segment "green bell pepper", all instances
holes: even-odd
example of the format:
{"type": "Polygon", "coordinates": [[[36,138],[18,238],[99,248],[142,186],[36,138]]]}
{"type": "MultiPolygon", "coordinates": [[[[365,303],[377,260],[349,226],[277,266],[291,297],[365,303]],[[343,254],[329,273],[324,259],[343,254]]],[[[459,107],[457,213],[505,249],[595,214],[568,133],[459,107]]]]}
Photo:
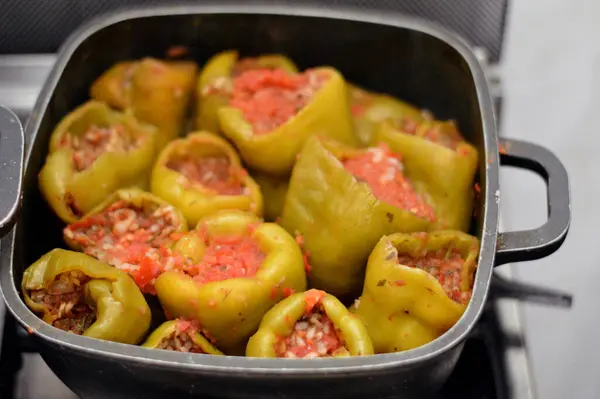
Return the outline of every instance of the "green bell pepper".
{"type": "Polygon", "coordinates": [[[359,181],[345,169],[340,160],[345,156],[365,151],[344,146],[339,143],[322,138],[310,137],[301,153],[293,172],[282,216],[281,224],[288,232],[301,234],[304,238],[304,248],[309,255],[311,269],[309,280],[312,287],[324,290],[339,297],[358,294],[363,281],[365,265],[370,252],[382,235],[398,232],[411,232],[429,230],[432,226],[432,222],[407,210],[398,208],[375,198],[369,186],[359,181]]]}
{"type": "Polygon", "coordinates": [[[266,221],[275,222],[281,215],[285,202],[285,200],[289,186],[289,178],[282,178],[274,177],[258,172],[252,172],[255,181],[260,187],[263,196],[264,206],[264,217],[266,221]]]}
{"type": "Polygon", "coordinates": [[[275,176],[283,177],[290,174],[294,165],[298,154],[309,137],[316,134],[326,136],[350,145],[357,144],[352,123],[345,82],[341,74],[333,68],[327,67],[315,68],[314,73],[327,75],[328,79],[322,88],[315,93],[310,102],[293,117],[273,130],[265,134],[254,134],[252,125],[247,122],[241,110],[232,106],[222,107],[218,110],[220,124],[222,131],[237,147],[244,162],[254,169],[275,176]]]}
{"type": "Polygon", "coordinates": [[[261,357],[272,358],[279,357],[275,347],[282,339],[290,335],[294,329],[296,322],[311,312],[316,306],[320,305],[323,312],[332,320],[345,349],[332,356],[363,356],[373,354],[373,346],[366,329],[360,320],[349,312],[346,308],[337,298],[322,291],[312,289],[308,291],[294,294],[280,302],[265,314],[258,330],[249,340],[246,350],[246,355],[250,357],[261,357]]]}
{"type": "Polygon", "coordinates": [[[223,355],[223,353],[213,346],[206,337],[205,337],[194,327],[192,322],[178,319],[165,322],[152,332],[148,338],[142,346],[147,348],[156,349],[167,349],[171,341],[177,338],[182,339],[188,339],[192,341],[192,347],[180,351],[216,355],[223,355]]]}
{"type": "Polygon", "coordinates": [[[130,186],[147,186],[154,153],[154,128],[148,125],[142,125],[129,115],[114,111],[104,104],[96,101],[90,101],[71,112],[58,124],[51,136],[49,153],[39,175],[40,189],[46,200],[58,216],[65,222],[74,222],[118,189],[130,186]],[[118,133],[124,141],[132,145],[131,149],[124,151],[115,151],[108,149],[97,157],[91,165],[81,170],[77,170],[75,160],[78,153],[73,146],[90,128],[108,128],[119,129],[118,133]]]}
{"type": "Polygon", "coordinates": [[[438,229],[454,229],[468,232],[472,218],[474,193],[473,188],[474,180],[478,165],[478,152],[474,147],[463,139],[453,122],[425,121],[418,124],[406,124],[388,120],[379,125],[374,135],[374,142],[385,142],[392,151],[399,152],[402,156],[406,174],[412,178],[418,191],[427,193],[436,211],[438,229]]]}
{"type": "Polygon", "coordinates": [[[357,136],[363,146],[369,146],[372,142],[372,137],[376,128],[379,123],[389,118],[400,119],[407,119],[415,123],[421,122],[430,118],[427,113],[405,102],[388,95],[384,94],[369,92],[352,84],[348,84],[348,93],[357,136]]]}
{"type": "Polygon", "coordinates": [[[137,344],[143,337],[150,326],[151,312],[141,292],[131,278],[126,274],[102,262],[80,253],[59,249],[55,249],[46,254],[24,271],[21,287],[25,302],[32,311],[42,315],[45,322],[89,337],[122,343],[137,344]],[[81,306],[86,306],[89,312],[95,313],[95,319],[86,319],[73,320],[73,324],[64,324],[70,313],[81,306]],[[71,306],[68,301],[73,301],[75,294],[79,294],[76,306],[71,306]],[[83,329],[78,323],[83,323],[87,328],[83,329]]]}
{"type": "Polygon", "coordinates": [[[238,52],[229,50],[219,53],[212,57],[201,70],[197,83],[196,90],[197,103],[196,108],[195,128],[215,133],[219,132],[218,108],[228,105],[233,78],[243,70],[263,68],[272,69],[282,69],[290,73],[297,73],[297,68],[292,61],[283,55],[275,54],[270,54],[240,59],[238,52]]]}
{"type": "Polygon", "coordinates": [[[169,316],[197,320],[216,342],[216,346],[228,354],[242,353],[247,340],[256,330],[263,315],[283,296],[295,291],[302,291],[306,289],[306,278],[302,254],[294,239],[278,225],[270,223],[262,223],[255,215],[238,211],[220,211],[200,221],[198,231],[203,236],[200,245],[194,244],[193,239],[182,245],[175,245],[175,251],[179,251],[196,263],[204,258],[207,241],[217,238],[235,238],[250,237],[255,240],[265,257],[255,275],[207,282],[198,281],[188,273],[177,271],[165,272],[157,278],[155,285],[158,299],[169,316]]]}
{"type": "Polygon", "coordinates": [[[365,325],[373,342],[376,353],[387,353],[407,350],[421,346],[437,338],[450,328],[459,320],[466,308],[469,300],[478,259],[479,247],[478,239],[460,231],[445,230],[428,233],[405,234],[399,233],[383,237],[375,247],[369,258],[362,296],[355,304],[353,310],[365,325]],[[442,260],[449,255],[460,257],[460,270],[441,267],[425,260],[428,255],[442,260]],[[439,274],[437,279],[425,269],[439,274]],[[411,259],[411,265],[405,265],[406,259],[411,259]]]}
{"type": "Polygon", "coordinates": [[[156,195],[171,203],[182,211],[191,226],[195,226],[200,219],[219,210],[238,209],[251,212],[261,216],[263,209],[263,198],[259,187],[244,169],[235,151],[228,142],[221,138],[207,132],[191,133],[185,138],[173,141],[161,152],[152,172],[151,183],[151,191],[156,195]],[[216,157],[223,157],[227,159],[229,166],[227,177],[228,181],[240,184],[240,194],[223,194],[198,182],[191,181],[178,171],[168,167],[171,163],[180,160],[184,160],[192,162],[216,157]]]}

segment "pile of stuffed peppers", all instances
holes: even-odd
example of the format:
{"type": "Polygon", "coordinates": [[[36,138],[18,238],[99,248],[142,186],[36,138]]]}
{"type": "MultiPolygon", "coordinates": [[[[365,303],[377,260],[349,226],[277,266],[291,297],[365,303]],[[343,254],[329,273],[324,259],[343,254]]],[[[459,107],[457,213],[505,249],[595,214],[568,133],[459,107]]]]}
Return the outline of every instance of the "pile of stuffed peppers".
{"type": "Polygon", "coordinates": [[[222,355],[298,359],[361,356],[410,350],[435,340],[459,321],[470,301],[479,253],[479,239],[468,234],[472,220],[478,152],[462,135],[455,121],[436,120],[433,114],[387,94],[370,92],[345,80],[341,72],[328,65],[302,70],[281,53],[243,57],[231,50],[214,55],[200,69],[195,62],[153,59],[125,60],[107,70],[90,85],[90,100],[63,117],[51,134],[48,154],[39,174],[40,191],[63,226],[62,235],[67,249],[50,250],[24,271],[21,287],[24,301],[30,309],[55,328],[87,337],[143,346],[149,350],[165,350],[215,356],[222,355]]]}

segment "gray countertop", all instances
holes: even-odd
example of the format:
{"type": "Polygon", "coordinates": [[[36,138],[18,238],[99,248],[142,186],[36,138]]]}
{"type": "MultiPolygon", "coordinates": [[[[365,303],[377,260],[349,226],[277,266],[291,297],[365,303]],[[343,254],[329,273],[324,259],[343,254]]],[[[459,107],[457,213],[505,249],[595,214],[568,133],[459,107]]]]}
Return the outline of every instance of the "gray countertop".
{"type": "MultiPolygon", "coordinates": [[[[572,224],[568,238],[559,252],[544,260],[516,265],[515,269],[522,280],[563,289],[575,294],[574,307],[568,311],[529,305],[524,308],[528,343],[540,399],[600,398],[600,381],[597,377],[600,364],[599,348],[595,341],[600,331],[600,318],[595,311],[600,295],[597,285],[600,280],[600,245],[597,234],[600,223],[600,213],[595,208],[595,195],[600,188],[596,167],[600,167],[599,147],[600,135],[595,132],[595,117],[600,104],[600,46],[599,40],[600,2],[589,0],[530,0],[512,2],[502,64],[503,85],[505,97],[503,132],[505,136],[520,138],[539,143],[554,151],[568,169],[571,185],[572,207],[572,224]]],[[[501,176],[501,203],[506,229],[531,228],[544,222],[546,209],[544,185],[540,179],[520,171],[503,170],[501,176]]]]}

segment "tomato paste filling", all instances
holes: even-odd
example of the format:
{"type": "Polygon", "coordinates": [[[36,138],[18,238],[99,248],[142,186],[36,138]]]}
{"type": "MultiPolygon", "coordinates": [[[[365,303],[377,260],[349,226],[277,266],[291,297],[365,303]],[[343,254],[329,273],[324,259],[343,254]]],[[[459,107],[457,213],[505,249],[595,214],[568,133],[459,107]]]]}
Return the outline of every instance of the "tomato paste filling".
{"type": "Polygon", "coordinates": [[[467,291],[461,291],[461,271],[465,261],[462,257],[460,251],[455,248],[449,248],[426,252],[423,256],[415,257],[405,254],[399,254],[398,259],[398,263],[406,266],[418,268],[427,272],[438,280],[446,293],[451,299],[458,303],[465,304],[469,302],[471,295],[471,290],[467,291]]]}
{"type": "Polygon", "coordinates": [[[405,133],[417,136],[450,149],[455,150],[460,143],[465,140],[455,126],[450,126],[447,124],[424,122],[431,125],[426,129],[422,129],[422,124],[419,123],[409,118],[402,118],[401,120],[395,121],[396,127],[405,133]]]}
{"type": "Polygon", "coordinates": [[[346,157],[341,160],[346,170],[353,175],[356,179],[369,185],[375,197],[379,200],[408,211],[420,217],[431,221],[435,220],[435,211],[415,190],[412,184],[403,174],[403,167],[400,155],[391,152],[386,145],[381,144],[377,147],[370,147],[367,151],[346,157]]]}
{"type": "Polygon", "coordinates": [[[168,205],[160,206],[148,206],[138,207],[121,199],[108,207],[103,212],[90,216],[66,227],[64,231],[64,235],[82,248],[83,252],[131,274],[138,284],[142,288],[159,273],[161,269],[168,268],[170,264],[160,264],[152,260],[162,259],[162,252],[167,250],[162,246],[169,241],[172,234],[176,232],[179,223],[173,207],[168,205]]]}
{"type": "Polygon", "coordinates": [[[343,351],[347,351],[338,331],[332,321],[326,314],[321,305],[317,305],[294,324],[293,330],[291,335],[277,341],[275,348],[278,357],[289,358],[316,358],[331,357],[343,351]]]}
{"type": "Polygon", "coordinates": [[[45,314],[51,316],[51,324],[57,328],[80,335],[88,329],[96,320],[96,311],[85,302],[84,293],[84,286],[91,279],[80,271],[71,271],[59,274],[49,286],[45,289],[29,291],[29,295],[32,301],[45,307],[45,314]]]}
{"type": "Polygon", "coordinates": [[[65,134],[62,139],[60,145],[64,147],[73,149],[73,155],[72,159],[75,171],[80,172],[86,170],[103,154],[107,152],[129,152],[139,144],[135,140],[131,140],[125,129],[122,125],[114,125],[107,127],[102,127],[95,125],[91,125],[88,130],[81,135],[65,134]]]}
{"type": "Polygon", "coordinates": [[[198,353],[206,353],[192,338],[195,334],[200,334],[200,329],[196,326],[194,322],[182,319],[177,319],[174,331],[169,335],[164,337],[156,348],[161,349],[181,352],[198,353]]]}
{"type": "Polygon", "coordinates": [[[197,281],[203,283],[226,280],[234,278],[252,277],[256,275],[264,260],[265,256],[258,243],[254,238],[248,236],[234,237],[228,237],[224,236],[212,237],[204,233],[204,238],[206,245],[205,251],[202,260],[198,263],[183,266],[183,270],[197,281]]]}
{"type": "Polygon", "coordinates": [[[199,184],[222,195],[241,195],[245,193],[245,187],[243,183],[243,178],[246,172],[243,168],[233,168],[229,159],[225,156],[211,156],[201,158],[185,157],[171,160],[167,163],[167,167],[183,175],[193,184],[199,184]]]}
{"type": "Polygon", "coordinates": [[[290,74],[281,69],[263,69],[247,70],[234,79],[232,95],[230,105],[241,110],[247,122],[252,125],[254,133],[258,135],[268,133],[293,117],[308,104],[313,96],[324,84],[328,78],[326,74],[311,70],[297,74],[290,74]]]}

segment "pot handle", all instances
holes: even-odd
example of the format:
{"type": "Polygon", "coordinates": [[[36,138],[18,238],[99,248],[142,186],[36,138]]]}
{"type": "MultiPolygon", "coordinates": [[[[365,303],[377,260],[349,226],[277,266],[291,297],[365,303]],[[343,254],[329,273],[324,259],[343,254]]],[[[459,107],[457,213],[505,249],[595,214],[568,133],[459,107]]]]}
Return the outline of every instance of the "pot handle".
{"type": "Polygon", "coordinates": [[[7,108],[0,106],[0,237],[5,235],[13,226],[20,208],[22,192],[22,182],[24,149],[24,136],[21,124],[17,116],[7,108]]]}
{"type": "Polygon", "coordinates": [[[525,141],[503,138],[499,138],[500,154],[500,164],[530,170],[538,174],[545,180],[547,189],[547,197],[548,219],[542,226],[531,230],[504,232],[498,234],[496,258],[495,266],[512,262],[536,260],[550,255],[560,248],[565,239],[569,229],[571,213],[570,191],[567,173],[559,159],[551,152],[545,148],[525,141]]]}

